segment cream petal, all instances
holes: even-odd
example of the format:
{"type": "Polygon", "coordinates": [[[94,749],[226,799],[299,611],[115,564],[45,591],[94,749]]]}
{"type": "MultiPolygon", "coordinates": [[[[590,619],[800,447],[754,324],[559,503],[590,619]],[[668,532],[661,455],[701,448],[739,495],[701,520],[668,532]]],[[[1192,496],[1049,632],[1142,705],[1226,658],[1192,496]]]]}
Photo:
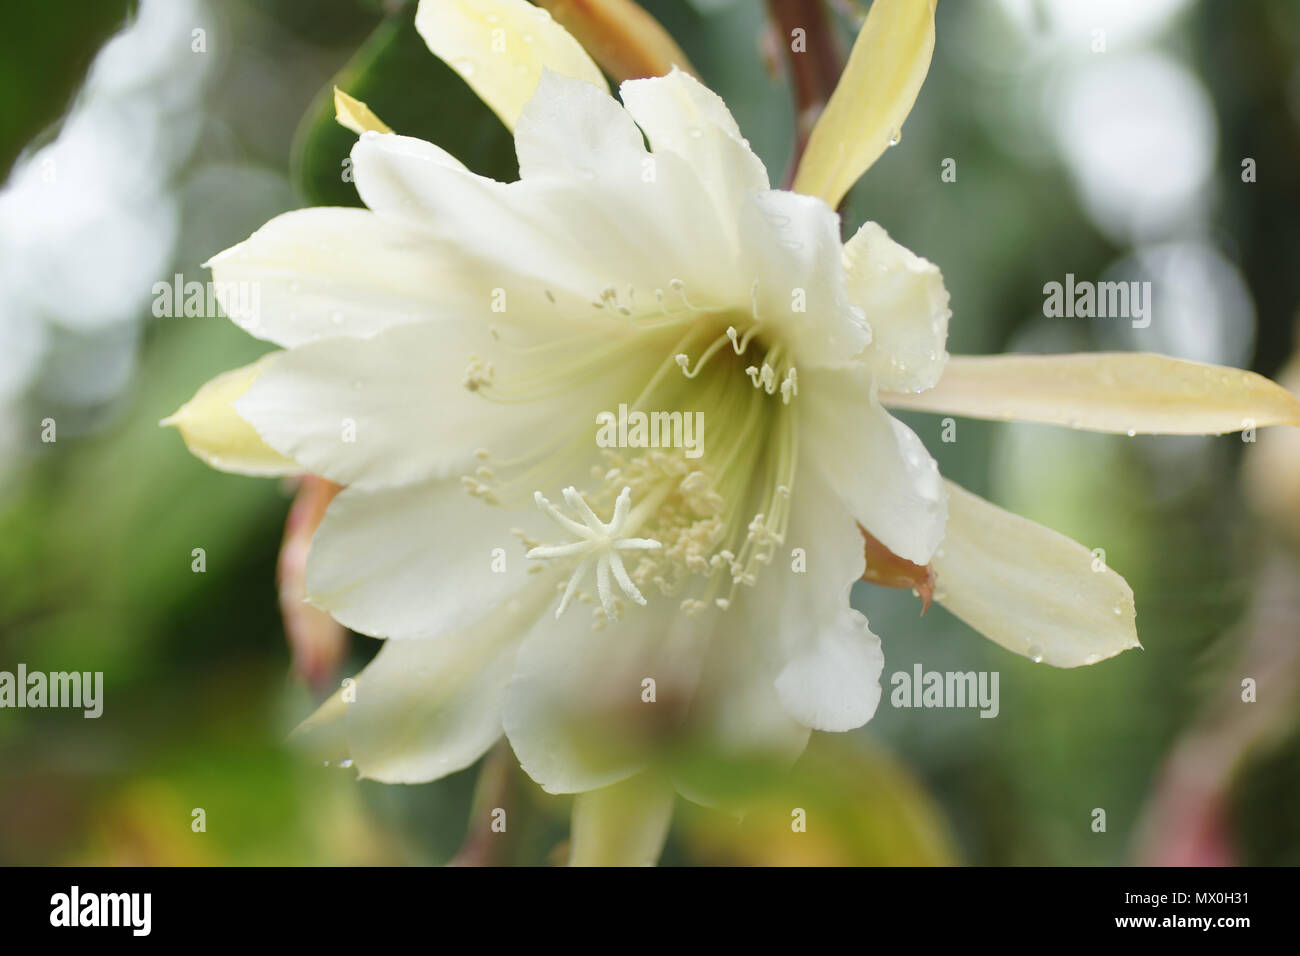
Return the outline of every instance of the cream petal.
{"type": "Polygon", "coordinates": [[[645,769],[672,735],[692,697],[698,673],[702,624],[676,611],[676,605],[659,597],[648,606],[627,608],[621,619],[596,630],[580,603],[558,620],[551,614],[543,615],[520,647],[504,708],[504,729],[524,770],[546,790],[553,793],[581,792],[611,785],[645,769]],[[642,700],[647,677],[655,682],[655,702],[642,700]]]}
{"type": "Polygon", "coordinates": [[[190,451],[209,466],[228,472],[258,476],[274,476],[297,473],[303,470],[293,459],[283,456],[265,443],[253,427],[234,410],[232,403],[246,393],[251,385],[279,354],[272,353],[252,364],[223,373],[202,386],[192,399],[159,424],[177,428],[190,451]]]}
{"type": "Polygon", "coordinates": [[[338,336],[367,337],[391,327],[460,313],[474,307],[486,312],[492,300],[482,283],[473,283],[456,259],[444,257],[422,236],[387,223],[367,210],[313,207],[275,217],[246,240],[210,259],[215,292],[227,314],[250,334],[287,347],[338,336]]]}
{"type": "Polygon", "coordinates": [[[936,385],[948,358],[945,346],[950,315],[949,296],[938,267],[893,241],[879,224],[868,222],[844,245],[843,256],[851,302],[862,311],[872,334],[871,344],[863,356],[880,391],[918,392],[936,385]]]}
{"type": "Polygon", "coordinates": [[[575,798],[571,831],[570,866],[651,866],[657,862],[669,830],[675,797],[671,784],[658,776],[642,773],[610,786],[580,794],[575,798]]]}
{"type": "Polygon", "coordinates": [[[800,377],[800,408],[806,428],[801,431],[801,456],[806,453],[819,463],[836,494],[843,500],[858,523],[895,554],[919,565],[928,564],[943,535],[946,513],[946,495],[936,464],[914,432],[883,409],[873,394],[869,374],[864,368],[821,369],[800,377]]]}
{"type": "Polygon", "coordinates": [[[809,367],[846,365],[864,350],[871,340],[870,330],[850,303],[841,256],[838,216],[820,200],[785,191],[770,191],[752,194],[741,211],[740,224],[745,295],[760,320],[776,329],[779,340],[792,351],[800,374],[809,367]]]}
{"type": "Polygon", "coordinates": [[[362,777],[389,783],[424,783],[472,765],[501,735],[501,707],[519,639],[538,610],[537,601],[523,598],[505,603],[472,625],[419,640],[388,641],[348,689],[355,699],[344,704],[341,691],[295,731],[295,742],[315,755],[328,754],[344,749],[362,777]]]}
{"type": "Polygon", "coordinates": [[[666,76],[626,81],[620,88],[620,95],[628,111],[645,132],[656,155],[671,153],[681,157],[700,176],[715,204],[718,217],[733,223],[751,193],[769,191],[770,185],[766,169],[742,135],[734,119],[721,98],[687,73],[675,68],[666,76]]]}
{"type": "Polygon", "coordinates": [[[348,628],[370,635],[395,639],[426,639],[474,623],[496,606],[514,597],[539,576],[530,575],[523,544],[513,529],[541,533],[544,521],[534,510],[510,511],[470,497],[456,481],[441,481],[378,491],[347,488],[332,501],[312,540],[307,567],[307,598],[348,628]]]}
{"type": "Polygon", "coordinates": [[[874,0],[838,84],[812,131],[793,184],[794,191],[819,197],[836,208],[850,188],[899,135],[928,71],[935,41],[934,13],[937,0],[874,0]]]}
{"type": "Polygon", "coordinates": [[[1300,399],[1264,377],[1248,371],[1209,365],[1147,353],[1087,353],[1058,355],[953,356],[935,389],[917,395],[883,394],[881,400],[894,407],[988,419],[1002,419],[1068,426],[1102,432],[1144,434],[1220,434],[1255,426],[1300,423],[1300,399]]]}
{"type": "MultiPolygon", "coordinates": [[[[274,366],[262,374],[235,406],[270,446],[305,465],[307,469],[340,484],[374,488],[473,474],[478,468],[544,451],[565,437],[564,427],[577,429],[577,423],[590,422],[618,385],[620,369],[596,369],[586,382],[574,381],[553,394],[514,404],[495,401],[467,387],[467,369],[474,358],[492,362],[496,376],[519,381],[538,369],[538,358],[504,351],[487,324],[464,321],[429,323],[398,327],[366,340],[334,339],[303,346],[281,354],[274,366]],[[479,460],[480,449],[492,454],[489,460],[479,460]]],[[[513,335],[514,327],[503,322],[499,334],[513,335]]]]}
{"type": "Polygon", "coordinates": [[[1059,533],[1001,509],[949,482],[948,532],[933,562],[936,578],[935,599],[963,621],[1008,650],[1061,668],[1092,664],[1138,646],[1133,592],[1122,577],[1099,560],[1084,546],[1059,533]]]}
{"type": "Polygon", "coordinates": [[[544,10],[524,0],[420,0],[414,24],[432,52],[447,63],[501,119],[511,129],[537,87],[544,69],[582,80],[607,92],[608,87],[602,73],[576,40],[544,10]]]}
{"type": "Polygon", "coordinates": [[[547,71],[542,76],[535,95],[524,108],[515,129],[515,143],[522,180],[556,178],[570,182],[580,178],[608,177],[625,181],[640,177],[648,155],[641,132],[632,118],[613,98],[587,83],[547,71]]]}
{"type": "MultiPolygon", "coordinates": [[[[365,203],[386,219],[418,231],[456,251],[460,263],[472,264],[485,302],[498,289],[507,293],[510,311],[521,298],[534,313],[547,310],[572,322],[601,322],[606,333],[620,324],[603,299],[615,293],[617,304],[654,317],[661,313],[655,290],[667,294],[673,307],[682,308],[671,288],[681,283],[699,304],[733,303],[738,297],[731,245],[696,176],[671,154],[656,164],[653,179],[624,164],[558,179],[554,162],[548,168],[550,175],[504,184],[447,165],[428,143],[397,136],[363,136],[352,150],[358,189],[365,203]]],[[[523,150],[530,163],[548,148],[544,141],[526,135],[523,150]]],[[[564,85],[549,84],[543,95],[564,85]]]]}
{"type": "Polygon", "coordinates": [[[784,556],[764,570],[760,587],[747,597],[748,627],[758,642],[768,641],[781,647],[785,664],[774,682],[784,710],[801,723],[822,731],[846,731],[861,726],[873,716],[881,695],[880,678],[884,661],[879,639],[870,631],[866,618],[848,605],[851,589],[865,571],[864,543],[853,517],[818,470],[817,463],[802,468],[795,482],[791,516],[785,540],[785,552],[802,547],[805,558],[802,570],[784,556]]]}

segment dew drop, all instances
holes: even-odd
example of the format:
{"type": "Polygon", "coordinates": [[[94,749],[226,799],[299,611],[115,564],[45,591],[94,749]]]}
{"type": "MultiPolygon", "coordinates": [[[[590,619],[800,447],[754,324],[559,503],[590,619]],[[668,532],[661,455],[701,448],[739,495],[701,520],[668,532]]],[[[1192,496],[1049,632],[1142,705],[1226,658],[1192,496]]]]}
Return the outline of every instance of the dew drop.
{"type": "Polygon", "coordinates": [[[1127,437],[1135,437],[1137,433],[1136,429],[1131,428],[1126,431],[1127,437]]]}
{"type": "Polygon", "coordinates": [[[888,144],[891,147],[898,145],[901,141],[901,130],[892,130],[888,144]]]}
{"type": "Polygon", "coordinates": [[[1044,654],[1042,648],[1036,645],[1030,645],[1027,650],[1027,654],[1030,660],[1035,663],[1041,663],[1044,659],[1044,654]]]}
{"type": "Polygon", "coordinates": [[[475,65],[471,60],[465,58],[461,58],[454,61],[452,65],[463,77],[470,77],[474,75],[475,65]]]}
{"type": "Polygon", "coordinates": [[[354,761],[351,759],[345,759],[339,762],[339,766],[343,768],[349,768],[353,766],[354,761]]]}

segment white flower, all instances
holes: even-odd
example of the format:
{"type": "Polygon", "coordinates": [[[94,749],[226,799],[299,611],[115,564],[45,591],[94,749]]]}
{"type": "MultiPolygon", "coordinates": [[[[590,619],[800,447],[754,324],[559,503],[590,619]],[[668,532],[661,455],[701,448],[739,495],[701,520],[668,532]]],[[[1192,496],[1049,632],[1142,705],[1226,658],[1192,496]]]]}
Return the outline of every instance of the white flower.
{"type": "MultiPolygon", "coordinates": [[[[902,563],[935,569],[938,601],[1007,648],[1063,667],[1093,662],[1137,645],[1132,591],[1112,569],[1094,570],[1088,549],[944,483],[919,438],[884,409],[879,396],[920,408],[1071,423],[1106,430],[1208,430],[1236,428],[1247,405],[1256,423],[1296,419],[1296,401],[1258,377],[1150,356],[947,359],[948,297],[938,270],[869,224],[842,245],[835,205],[899,130],[923,80],[933,43],[933,2],[878,0],[804,158],[794,192],[775,190],[720,98],[683,72],[623,83],[615,101],[592,62],[561,28],[522,0],[423,0],[416,20],[434,51],[454,66],[514,131],[522,179],[506,185],[475,175],[434,144],[370,129],[351,153],[364,210],[310,209],[282,216],[211,262],[219,283],[261,282],[262,311],[246,327],[285,348],[208,386],[174,417],[194,451],[220,467],[261,474],[304,469],[344,485],[312,542],[308,595],[346,626],[389,640],[359,679],[354,703],[334,698],[303,729],[344,749],[364,776],[392,782],[429,780],[472,764],[504,731],[523,767],[550,792],[598,791],[576,804],[581,834],[650,768],[695,797],[709,797],[664,751],[674,741],[720,755],[798,755],[812,730],[845,731],[867,722],[880,699],[881,644],[848,596],[867,568],[860,526],[902,563]],[[593,440],[600,414],[619,409],[702,415],[708,437],[698,460],[675,447],[600,449],[593,440]],[[581,523],[559,512],[544,497],[560,489],[581,523]],[[558,615],[572,599],[593,604],[593,616],[558,615]],[[551,518],[579,540],[554,545],[551,518]],[[505,54],[489,52],[494,34],[505,36],[505,54]],[[620,608],[609,575],[634,606],[620,608]]],[[[641,795],[645,832],[662,838],[667,802],[641,795]]],[[[342,112],[361,124],[366,112],[344,100],[342,112]]],[[[652,835],[636,852],[657,853],[652,835]]]]}

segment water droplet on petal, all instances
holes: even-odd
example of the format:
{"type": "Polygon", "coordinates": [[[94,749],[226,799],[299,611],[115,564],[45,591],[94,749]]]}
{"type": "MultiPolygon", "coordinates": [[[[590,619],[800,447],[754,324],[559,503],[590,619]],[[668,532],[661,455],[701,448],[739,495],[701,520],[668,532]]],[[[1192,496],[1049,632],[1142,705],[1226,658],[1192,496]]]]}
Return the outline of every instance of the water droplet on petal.
{"type": "Polygon", "coordinates": [[[467,78],[473,76],[475,68],[474,62],[466,58],[460,58],[453,61],[452,65],[458,73],[467,78]]]}
{"type": "Polygon", "coordinates": [[[1126,431],[1127,437],[1135,437],[1137,433],[1136,429],[1131,428],[1126,431]]]}
{"type": "Polygon", "coordinates": [[[1027,655],[1032,662],[1037,663],[1041,663],[1044,659],[1044,654],[1042,648],[1037,645],[1030,645],[1027,650],[1027,655]]]}
{"type": "Polygon", "coordinates": [[[888,144],[891,147],[898,145],[901,141],[901,130],[892,130],[888,144]]]}
{"type": "Polygon", "coordinates": [[[353,766],[354,762],[352,759],[345,759],[339,762],[339,766],[343,768],[349,768],[353,766]]]}

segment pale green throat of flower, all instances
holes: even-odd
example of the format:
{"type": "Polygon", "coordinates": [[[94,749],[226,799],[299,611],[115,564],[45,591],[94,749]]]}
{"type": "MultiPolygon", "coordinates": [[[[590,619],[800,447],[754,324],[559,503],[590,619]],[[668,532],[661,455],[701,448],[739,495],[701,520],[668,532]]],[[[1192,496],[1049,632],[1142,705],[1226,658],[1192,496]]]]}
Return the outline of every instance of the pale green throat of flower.
{"type": "Polygon", "coordinates": [[[510,345],[508,333],[493,329],[493,337],[505,352],[528,355],[534,374],[508,381],[497,375],[495,363],[474,355],[466,370],[464,386],[490,402],[517,403],[540,399],[619,369],[621,380],[640,388],[626,408],[696,414],[709,423],[711,441],[699,459],[690,459],[678,448],[595,449],[590,424],[576,425],[546,451],[526,458],[498,459],[489,448],[479,450],[480,468],[461,479],[469,493],[492,505],[518,507],[529,498],[565,532],[579,539],[544,545],[517,530],[533,561],[568,572],[556,612],[558,618],[575,599],[596,604],[595,627],[618,617],[623,605],[611,583],[634,604],[645,605],[647,593],[677,600],[682,611],[693,615],[711,605],[726,610],[740,586],[752,586],[785,537],[798,454],[797,370],[780,340],[769,341],[755,305],[744,319],[734,310],[712,309],[692,302],[680,281],[672,281],[669,294],[657,289],[653,309],[637,310],[631,290],[623,299],[610,287],[594,305],[624,327],[608,343],[592,346],[590,335],[527,346],[510,345]],[[560,485],[574,520],[548,501],[541,488],[560,485]],[[581,589],[594,564],[596,595],[581,589]],[[575,483],[574,462],[585,463],[586,479],[575,483]]]}

